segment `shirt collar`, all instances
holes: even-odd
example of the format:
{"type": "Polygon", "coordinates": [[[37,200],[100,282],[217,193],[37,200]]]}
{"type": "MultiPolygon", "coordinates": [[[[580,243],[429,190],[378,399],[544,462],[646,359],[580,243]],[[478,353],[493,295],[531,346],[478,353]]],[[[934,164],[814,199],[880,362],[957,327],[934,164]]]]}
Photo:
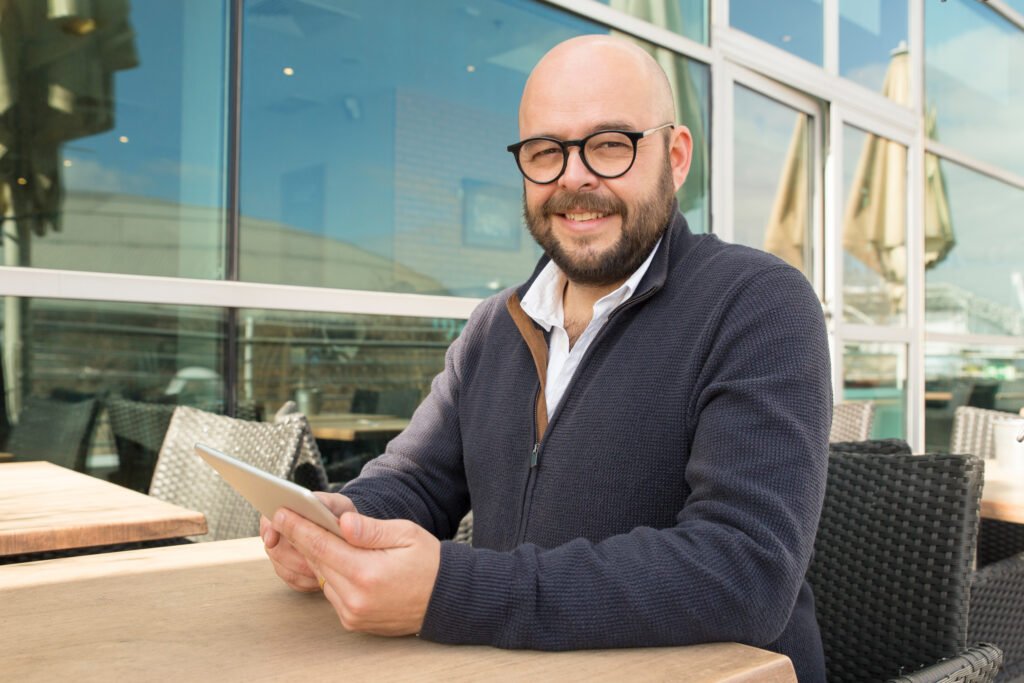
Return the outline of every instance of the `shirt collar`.
{"type": "MultiPolygon", "coordinates": [[[[567,279],[565,275],[553,261],[548,261],[532,283],[522,299],[521,304],[523,311],[546,331],[550,331],[552,325],[563,326],[563,318],[562,297],[567,279]]],[[[660,238],[646,259],[626,281],[615,290],[597,301],[594,306],[595,314],[599,311],[610,310],[631,297],[648,269],[664,238],[660,238]]]]}

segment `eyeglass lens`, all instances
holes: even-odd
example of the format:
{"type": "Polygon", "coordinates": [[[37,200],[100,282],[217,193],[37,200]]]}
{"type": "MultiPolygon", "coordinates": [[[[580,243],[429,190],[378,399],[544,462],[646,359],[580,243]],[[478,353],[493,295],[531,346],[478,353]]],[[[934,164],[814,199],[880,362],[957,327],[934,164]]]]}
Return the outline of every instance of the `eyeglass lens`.
{"type": "MultiPolygon", "coordinates": [[[[624,174],[633,162],[635,151],[634,143],[630,138],[618,132],[602,132],[586,139],[585,145],[581,152],[585,163],[597,176],[614,177],[624,174]]],[[[535,139],[526,142],[520,149],[518,159],[523,172],[531,180],[542,183],[549,182],[560,176],[565,161],[565,152],[562,146],[553,140],[535,139]]]]}

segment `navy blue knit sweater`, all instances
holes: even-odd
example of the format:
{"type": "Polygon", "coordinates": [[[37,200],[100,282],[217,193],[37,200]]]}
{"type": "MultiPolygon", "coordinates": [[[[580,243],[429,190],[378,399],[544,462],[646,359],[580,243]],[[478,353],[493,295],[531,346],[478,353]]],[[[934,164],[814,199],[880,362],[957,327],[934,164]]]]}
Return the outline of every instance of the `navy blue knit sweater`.
{"type": "Polygon", "coordinates": [[[552,650],[738,641],[790,655],[801,680],[823,680],[823,657],[810,589],[805,580],[824,492],[832,401],[826,331],[818,300],[804,276],[772,255],[691,232],[677,212],[636,294],[613,313],[586,354],[547,426],[537,408],[542,377],[526,340],[540,332],[518,328],[512,314],[531,281],[483,301],[447,353],[445,367],[407,429],[344,490],[361,512],[380,518],[409,518],[441,538],[450,538],[470,505],[474,512],[473,547],[444,541],[439,573],[420,636],[437,641],[552,650]]]}

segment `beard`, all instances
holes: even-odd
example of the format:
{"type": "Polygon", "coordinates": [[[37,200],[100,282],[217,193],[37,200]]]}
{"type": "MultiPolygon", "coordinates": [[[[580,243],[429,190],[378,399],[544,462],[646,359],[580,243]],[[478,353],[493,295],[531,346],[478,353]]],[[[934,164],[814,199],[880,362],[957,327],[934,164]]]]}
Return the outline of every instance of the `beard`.
{"type": "Polygon", "coordinates": [[[538,210],[531,210],[523,193],[523,213],[530,233],[544,251],[573,283],[589,286],[606,286],[619,283],[629,278],[648,257],[667,227],[673,210],[674,198],[671,170],[666,154],[665,168],[652,192],[641,198],[632,207],[616,196],[603,196],[590,192],[562,192],[547,199],[538,210]],[[595,212],[619,215],[622,225],[619,239],[610,247],[601,253],[587,248],[592,240],[588,236],[576,237],[570,247],[575,247],[578,253],[574,254],[567,250],[554,234],[551,225],[551,217],[574,209],[585,212],[595,212]]]}

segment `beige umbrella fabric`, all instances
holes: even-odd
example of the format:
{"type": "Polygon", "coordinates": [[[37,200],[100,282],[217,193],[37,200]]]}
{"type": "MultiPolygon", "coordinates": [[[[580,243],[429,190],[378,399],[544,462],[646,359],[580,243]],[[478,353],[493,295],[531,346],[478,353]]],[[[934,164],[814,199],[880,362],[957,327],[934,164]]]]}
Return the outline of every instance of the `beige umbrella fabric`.
{"type": "MultiPolygon", "coordinates": [[[[907,186],[907,151],[906,146],[870,133],[861,151],[844,212],[842,237],[844,249],[890,283],[892,297],[902,303],[907,272],[906,208],[907,186]]],[[[925,266],[930,267],[941,261],[955,245],[947,198],[937,159],[929,154],[925,157],[925,266]]],[[[893,53],[883,87],[883,94],[902,105],[910,105],[909,58],[906,48],[898,48],[893,53]]],[[[925,118],[926,135],[933,135],[935,120],[934,110],[925,118]]]]}
{"type": "Polygon", "coordinates": [[[802,112],[798,112],[772,208],[765,232],[763,249],[779,257],[809,276],[806,260],[807,240],[810,223],[809,205],[808,124],[809,117],[802,112]]]}

